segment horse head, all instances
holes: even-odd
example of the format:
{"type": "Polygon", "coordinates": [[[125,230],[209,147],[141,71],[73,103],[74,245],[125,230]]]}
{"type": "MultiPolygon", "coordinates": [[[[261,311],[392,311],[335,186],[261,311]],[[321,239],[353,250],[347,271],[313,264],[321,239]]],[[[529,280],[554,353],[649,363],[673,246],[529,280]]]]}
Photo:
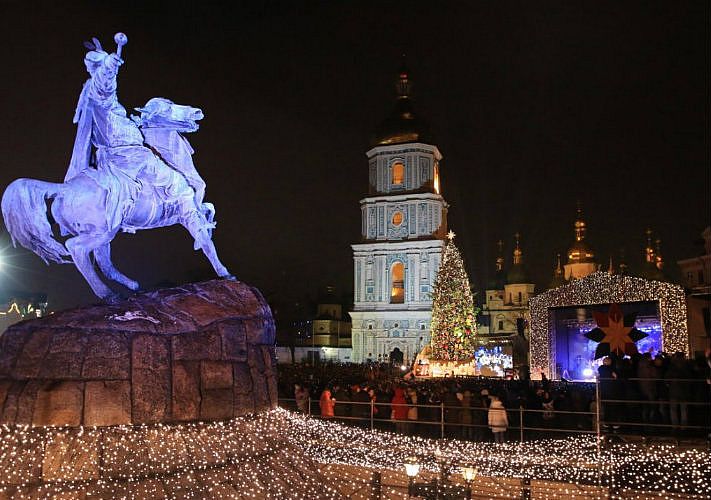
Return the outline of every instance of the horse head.
{"type": "Polygon", "coordinates": [[[170,129],[185,133],[193,132],[199,129],[198,121],[202,119],[204,115],[201,109],[185,105],[178,105],[168,99],[157,97],[149,100],[143,108],[134,108],[142,114],[138,117],[134,116],[133,118],[141,128],[159,128],[170,129]]]}

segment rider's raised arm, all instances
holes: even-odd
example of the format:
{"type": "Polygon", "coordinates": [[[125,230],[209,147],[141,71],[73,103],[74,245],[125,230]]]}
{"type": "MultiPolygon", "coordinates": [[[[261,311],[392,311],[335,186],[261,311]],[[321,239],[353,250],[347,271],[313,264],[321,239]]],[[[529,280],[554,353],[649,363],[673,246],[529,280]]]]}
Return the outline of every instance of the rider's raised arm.
{"type": "Polygon", "coordinates": [[[117,75],[119,67],[123,64],[123,61],[117,54],[113,53],[104,58],[101,65],[92,76],[91,83],[93,92],[92,97],[101,103],[109,106],[113,104],[117,98],[116,92],[117,86],[117,75]]]}

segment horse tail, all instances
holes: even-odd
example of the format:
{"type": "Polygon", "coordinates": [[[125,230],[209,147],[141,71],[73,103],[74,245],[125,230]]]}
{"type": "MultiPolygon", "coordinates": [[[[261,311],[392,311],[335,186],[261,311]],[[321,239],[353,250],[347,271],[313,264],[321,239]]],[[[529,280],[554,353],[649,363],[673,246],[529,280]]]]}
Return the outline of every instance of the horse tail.
{"type": "Polygon", "coordinates": [[[14,247],[18,244],[32,251],[42,258],[45,262],[70,263],[72,258],[64,245],[55,239],[52,230],[48,217],[47,201],[58,194],[61,185],[30,179],[17,179],[7,187],[2,197],[1,207],[5,226],[12,238],[14,247]]]}

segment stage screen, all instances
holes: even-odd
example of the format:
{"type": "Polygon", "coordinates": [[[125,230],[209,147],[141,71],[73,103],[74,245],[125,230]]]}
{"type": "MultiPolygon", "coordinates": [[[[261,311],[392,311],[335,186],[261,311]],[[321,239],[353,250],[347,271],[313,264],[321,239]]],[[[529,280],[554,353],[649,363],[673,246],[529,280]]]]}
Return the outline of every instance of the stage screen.
{"type": "Polygon", "coordinates": [[[483,376],[496,376],[503,377],[505,369],[513,367],[513,358],[512,347],[510,343],[497,344],[491,343],[490,344],[482,345],[475,350],[474,357],[477,373],[483,376]]]}
{"type": "MultiPolygon", "coordinates": [[[[597,368],[602,362],[602,358],[594,361],[594,354],[598,343],[586,338],[584,334],[597,327],[592,311],[605,313],[609,312],[610,304],[591,305],[555,308],[549,308],[549,313],[552,317],[554,329],[555,355],[556,372],[559,377],[571,380],[593,380],[597,372],[597,368]]],[[[636,343],[637,348],[640,353],[650,352],[653,356],[662,351],[662,334],[657,301],[646,301],[642,302],[628,302],[619,304],[624,315],[636,313],[636,320],[634,326],[648,335],[636,343]]]]}

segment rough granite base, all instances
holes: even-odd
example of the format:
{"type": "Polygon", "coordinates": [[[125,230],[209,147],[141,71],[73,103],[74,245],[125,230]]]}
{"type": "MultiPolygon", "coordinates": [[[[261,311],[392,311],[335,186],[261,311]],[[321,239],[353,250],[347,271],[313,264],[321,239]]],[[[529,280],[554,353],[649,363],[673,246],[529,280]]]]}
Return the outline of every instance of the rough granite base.
{"type": "Polygon", "coordinates": [[[91,426],[221,420],[275,408],[277,403],[274,323],[269,307],[258,290],[240,282],[215,280],[137,295],[116,305],[98,305],[66,310],[50,316],[13,325],[0,336],[0,424],[24,424],[36,426],[91,426]]]}
{"type": "Polygon", "coordinates": [[[63,311],[50,316],[15,324],[0,336],[0,490],[0,500],[20,498],[274,498],[333,498],[338,496],[323,489],[324,480],[315,464],[282,436],[258,423],[277,403],[274,322],[269,307],[258,290],[240,282],[216,280],[140,294],[115,305],[96,305],[63,311]]]}

